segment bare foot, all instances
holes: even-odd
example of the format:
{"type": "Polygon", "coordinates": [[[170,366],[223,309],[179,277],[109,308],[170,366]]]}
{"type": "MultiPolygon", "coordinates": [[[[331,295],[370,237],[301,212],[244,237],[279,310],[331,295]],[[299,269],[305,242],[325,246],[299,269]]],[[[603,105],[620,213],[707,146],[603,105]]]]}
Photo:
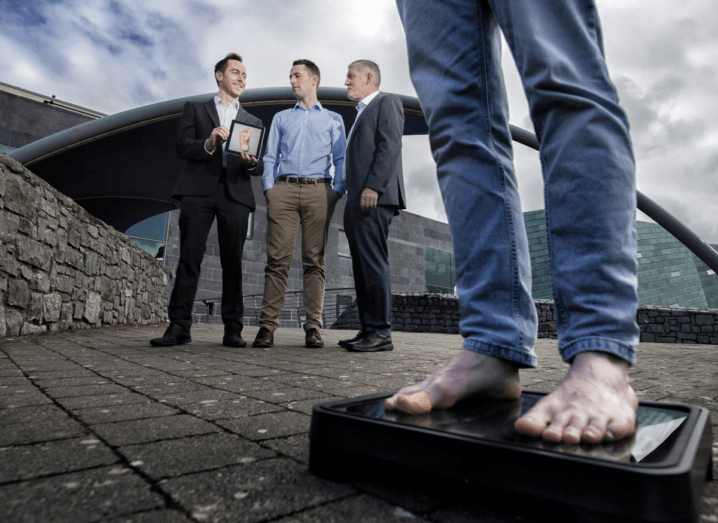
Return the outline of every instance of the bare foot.
{"type": "Polygon", "coordinates": [[[582,441],[592,443],[617,440],[627,437],[634,433],[636,420],[635,413],[638,406],[638,399],[630,385],[627,371],[628,365],[625,361],[610,354],[598,352],[584,352],[578,354],[573,361],[569,372],[563,382],[554,392],[543,398],[525,415],[515,422],[516,431],[525,436],[541,437],[550,442],[563,442],[576,444],[582,441]]]}
{"type": "Polygon", "coordinates": [[[509,361],[463,349],[441,370],[433,374],[417,385],[401,389],[397,394],[385,400],[385,409],[396,410],[410,414],[423,414],[435,409],[444,409],[452,407],[460,399],[477,396],[495,399],[517,399],[521,393],[518,367],[509,361]]]}

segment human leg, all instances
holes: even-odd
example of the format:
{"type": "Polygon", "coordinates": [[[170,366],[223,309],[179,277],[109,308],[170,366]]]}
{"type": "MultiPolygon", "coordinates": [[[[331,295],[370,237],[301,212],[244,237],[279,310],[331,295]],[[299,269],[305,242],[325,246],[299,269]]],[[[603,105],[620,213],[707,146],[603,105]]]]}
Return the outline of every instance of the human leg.
{"type": "Polygon", "coordinates": [[[472,395],[514,398],[521,392],[517,369],[537,364],[534,352],[537,318],[531,295],[531,269],[524,223],[513,168],[507,103],[500,66],[500,38],[497,21],[485,1],[455,0],[436,2],[429,0],[397,0],[399,11],[406,30],[411,76],[424,110],[441,190],[453,238],[461,316],[460,330],[465,339],[462,352],[443,369],[418,385],[404,389],[386,402],[386,406],[412,412],[449,407],[462,398],[472,395]]]}
{"type": "Polygon", "coordinates": [[[223,184],[218,185],[217,212],[217,221],[220,252],[220,258],[222,269],[222,302],[221,311],[222,319],[226,329],[240,333],[243,327],[243,314],[244,310],[242,286],[242,255],[248,227],[250,209],[244,205],[236,202],[229,194],[223,184]]]}
{"type": "Polygon", "coordinates": [[[325,281],[324,262],[328,233],[337,199],[330,184],[309,184],[300,186],[300,216],[302,232],[302,258],[304,285],[304,306],[306,313],[306,322],[304,327],[306,331],[322,328],[322,316],[324,299],[325,281]]]}
{"type": "Polygon", "coordinates": [[[362,333],[366,332],[367,315],[369,310],[364,273],[364,268],[361,262],[359,248],[357,242],[353,216],[357,212],[362,212],[346,203],[343,219],[344,231],[349,245],[351,257],[353,276],[356,294],[357,309],[362,333]]]}
{"type": "Polygon", "coordinates": [[[279,316],[285,299],[289,267],[293,258],[294,250],[299,229],[299,189],[297,185],[284,182],[279,182],[266,193],[267,213],[267,265],[265,269],[265,287],[259,326],[267,329],[272,332],[279,326],[279,316]]]}
{"type": "Polygon", "coordinates": [[[180,325],[185,331],[189,331],[192,323],[192,311],[201,269],[201,264],[206,246],[206,242],[215,214],[215,195],[205,197],[183,196],[179,219],[180,237],[180,259],[177,267],[175,281],[168,308],[168,315],[171,323],[180,325]]]}
{"type": "Polygon", "coordinates": [[[395,212],[395,207],[380,206],[370,212],[364,212],[357,208],[350,209],[350,219],[354,248],[351,256],[361,265],[363,292],[365,302],[363,328],[367,332],[376,332],[384,336],[391,336],[389,316],[391,305],[391,278],[388,257],[388,236],[389,228],[395,212]]]}
{"type": "MultiPolygon", "coordinates": [[[[635,248],[629,256],[636,237],[625,217],[635,212],[635,188],[630,195],[626,185],[632,185],[632,161],[626,123],[605,73],[589,71],[588,86],[581,84],[583,70],[573,79],[572,89],[565,89],[565,71],[571,72],[572,63],[545,64],[553,59],[579,56],[580,65],[603,65],[600,32],[594,7],[588,2],[532,2],[525,0],[509,0],[498,3],[498,21],[507,37],[527,89],[535,126],[542,144],[542,159],[547,185],[547,220],[552,221],[554,207],[569,207],[569,213],[553,223],[554,254],[553,266],[564,272],[553,283],[558,294],[569,294],[568,307],[586,305],[590,307],[569,317],[565,308],[559,312],[563,335],[562,355],[566,359],[585,351],[603,350],[631,361],[637,339],[635,325],[635,248]],[[583,200],[575,194],[576,185],[592,182],[584,173],[599,166],[586,162],[585,150],[589,150],[599,162],[605,160],[614,144],[619,152],[603,165],[618,184],[607,191],[612,182],[598,181],[602,203],[607,193],[617,195],[618,220],[611,222],[612,203],[600,228],[611,239],[612,246],[601,245],[600,238],[587,242],[591,247],[580,252],[600,281],[595,285],[583,274],[589,296],[576,294],[576,269],[583,268],[572,259],[577,230],[591,223],[591,218],[577,216],[598,193],[586,191],[583,200]],[[601,306],[616,297],[624,308],[608,320],[612,324],[603,330],[602,323],[610,315],[610,307],[601,306]],[[583,39],[582,44],[563,39],[562,45],[574,48],[557,50],[553,42],[566,31],[583,39]],[[590,128],[594,134],[609,133],[602,141],[591,142],[591,133],[579,133],[581,125],[590,128]],[[577,184],[575,166],[585,162],[581,184],[577,184]],[[600,246],[592,261],[589,250],[600,246]],[[578,133],[573,146],[568,145],[573,133],[578,133]],[[611,294],[611,280],[620,287],[611,294]],[[542,102],[546,90],[554,97],[542,102]],[[539,42],[553,46],[542,50],[539,42]]],[[[500,164],[510,159],[504,142],[494,139],[503,135],[503,125],[497,127],[500,110],[495,106],[485,128],[467,136],[461,118],[473,115],[455,101],[479,85],[478,94],[492,100],[492,92],[502,82],[499,70],[487,76],[486,68],[475,66],[476,75],[459,66],[472,52],[470,31],[456,41],[457,25],[470,30],[473,21],[477,37],[496,33],[496,22],[487,2],[443,2],[439,7],[428,1],[397,1],[406,30],[412,77],[426,114],[449,221],[454,232],[455,201],[448,197],[444,181],[474,175],[472,170],[461,170],[456,156],[482,154],[493,147],[500,164]],[[473,138],[479,143],[452,143],[451,132],[470,142],[473,138]]],[[[635,396],[628,383],[625,365],[606,355],[588,352],[575,360],[563,385],[517,422],[517,429],[526,434],[539,435],[553,441],[599,441],[607,435],[620,438],[633,432],[635,396]],[[604,370],[593,374],[592,393],[579,398],[571,395],[571,385],[589,381],[591,367],[604,370]],[[607,411],[614,417],[603,423],[607,411]]],[[[387,408],[402,408],[399,399],[426,393],[430,406],[450,406],[445,398],[461,399],[461,384],[484,381],[487,372],[450,364],[441,371],[450,387],[437,398],[430,398],[428,385],[412,387],[387,401],[387,408]]],[[[482,64],[491,63],[489,51],[497,44],[479,38],[480,45],[476,50],[482,64]]],[[[462,276],[457,252],[457,286],[462,292],[462,276]]],[[[468,393],[485,394],[481,386],[468,393]]],[[[494,103],[505,100],[501,93],[494,103]]],[[[468,312],[481,313],[481,308],[468,312]]]]}

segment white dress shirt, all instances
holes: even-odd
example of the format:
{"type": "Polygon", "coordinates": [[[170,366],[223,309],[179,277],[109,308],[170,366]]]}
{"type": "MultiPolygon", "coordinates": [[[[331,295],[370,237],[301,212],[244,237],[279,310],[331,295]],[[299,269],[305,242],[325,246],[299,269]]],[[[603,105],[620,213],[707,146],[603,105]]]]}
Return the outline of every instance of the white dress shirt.
{"type": "MultiPolygon", "coordinates": [[[[231,129],[232,122],[236,119],[240,105],[237,99],[232,103],[228,105],[224,100],[215,95],[214,100],[219,118],[220,126],[224,126],[228,129],[231,129]]],[[[227,168],[227,155],[226,151],[227,141],[223,142],[223,167],[227,168]]],[[[209,138],[205,143],[205,150],[211,156],[214,152],[214,148],[210,150],[208,147],[209,138]]]]}
{"type": "MultiPolygon", "coordinates": [[[[377,97],[380,91],[375,91],[360,101],[356,108],[358,112],[357,116],[353,125],[350,131],[346,141],[348,147],[349,142],[354,130],[357,126],[358,121],[362,112],[372,100],[377,97]]],[[[346,184],[346,167],[348,159],[347,153],[345,153],[343,168],[342,173],[342,179],[346,184]]]]}

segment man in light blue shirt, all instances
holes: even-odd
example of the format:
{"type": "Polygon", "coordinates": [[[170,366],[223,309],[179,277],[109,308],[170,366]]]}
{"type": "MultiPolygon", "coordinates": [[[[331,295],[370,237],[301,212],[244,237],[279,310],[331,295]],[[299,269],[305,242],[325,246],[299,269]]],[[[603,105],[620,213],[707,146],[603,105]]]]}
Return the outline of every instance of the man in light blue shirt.
{"type": "Polygon", "coordinates": [[[306,313],[305,334],[305,346],[312,348],[324,347],[321,337],[323,302],[325,282],[324,261],[328,232],[335,206],[345,189],[342,177],[346,141],[343,120],[337,113],[324,109],[316,97],[321,74],[316,64],[308,60],[295,60],[290,73],[290,83],[298,102],[294,107],[277,113],[272,122],[268,137],[262,182],[267,205],[267,265],[265,269],[265,285],[259,331],[253,344],[256,347],[270,347],[273,343],[273,333],[279,325],[278,319],[285,299],[288,274],[300,225],[302,230],[302,256],[304,283],[304,306],[306,313]],[[329,174],[333,162],[335,177],[329,174]]]}

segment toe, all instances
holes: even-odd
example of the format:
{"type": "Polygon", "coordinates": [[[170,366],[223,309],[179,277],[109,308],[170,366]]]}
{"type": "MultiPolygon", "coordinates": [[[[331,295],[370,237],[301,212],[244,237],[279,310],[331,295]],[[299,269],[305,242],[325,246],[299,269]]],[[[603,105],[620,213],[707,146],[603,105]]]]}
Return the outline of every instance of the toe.
{"type": "Polygon", "coordinates": [[[632,415],[620,420],[615,419],[610,422],[604,437],[608,441],[613,441],[622,439],[632,435],[635,431],[635,414],[631,413],[632,415]]]}
{"type": "Polygon", "coordinates": [[[580,417],[574,416],[569,423],[564,429],[561,437],[561,441],[571,444],[577,444],[581,442],[582,436],[588,424],[588,420],[584,417],[580,417]]]}
{"type": "Polygon", "coordinates": [[[593,418],[580,435],[583,442],[594,444],[600,443],[604,438],[606,436],[608,420],[604,418],[593,418]]]}
{"type": "MultiPolygon", "coordinates": [[[[561,412],[552,419],[541,435],[544,440],[553,443],[559,443],[563,441],[570,443],[572,443],[572,437],[575,431],[572,427],[568,434],[568,439],[564,438],[564,434],[570,425],[573,417],[569,413],[561,412]]],[[[578,436],[580,442],[580,433],[579,431],[578,436]]]]}
{"type": "Polygon", "coordinates": [[[409,395],[399,395],[397,399],[396,406],[397,409],[408,414],[424,414],[430,412],[432,408],[431,402],[427,393],[422,391],[409,395]]]}
{"type": "Polygon", "coordinates": [[[391,410],[395,410],[396,409],[397,397],[399,395],[394,395],[394,396],[387,398],[384,403],[385,405],[385,409],[391,410]]]}
{"type": "Polygon", "coordinates": [[[539,412],[529,411],[528,413],[517,420],[514,425],[517,432],[522,435],[532,437],[540,437],[551,421],[550,417],[546,414],[539,412]]]}

